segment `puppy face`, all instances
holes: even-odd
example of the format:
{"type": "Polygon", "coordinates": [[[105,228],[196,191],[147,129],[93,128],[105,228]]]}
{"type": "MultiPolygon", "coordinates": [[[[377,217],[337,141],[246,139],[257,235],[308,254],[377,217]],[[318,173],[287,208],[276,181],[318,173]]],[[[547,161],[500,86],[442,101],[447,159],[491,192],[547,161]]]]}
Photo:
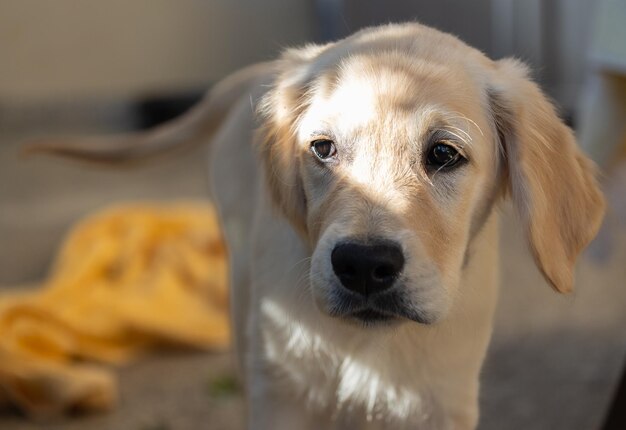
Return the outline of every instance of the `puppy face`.
{"type": "MultiPolygon", "coordinates": [[[[458,293],[464,265],[470,256],[471,241],[486,219],[495,200],[506,187],[515,186],[507,174],[519,160],[505,160],[507,133],[511,141],[519,140],[512,107],[501,100],[516,99],[498,86],[497,65],[452,37],[416,24],[365,31],[336,44],[288,53],[284,59],[285,72],[278,77],[275,88],[265,97],[263,111],[267,121],[263,152],[266,163],[266,175],[278,206],[313,248],[310,278],[314,301],[322,312],[349,321],[368,324],[407,320],[432,324],[445,316],[458,293]]],[[[576,154],[569,154],[563,169],[582,169],[574,161],[576,154]]],[[[549,105],[549,128],[561,124],[549,105]]],[[[536,178],[535,166],[529,166],[527,172],[536,178]]],[[[589,223],[598,223],[597,216],[589,223]]]]}
{"type": "Polygon", "coordinates": [[[332,315],[346,316],[367,322],[387,320],[399,316],[426,323],[434,322],[444,314],[457,290],[472,225],[486,201],[491,199],[497,170],[495,145],[481,134],[482,129],[489,131],[480,106],[480,95],[465,75],[451,72],[440,75],[428,65],[406,61],[403,55],[389,54],[383,56],[356,56],[344,59],[333,81],[320,84],[298,124],[296,140],[300,152],[302,185],[307,204],[306,227],[314,248],[311,271],[311,286],[317,305],[332,315]]]}

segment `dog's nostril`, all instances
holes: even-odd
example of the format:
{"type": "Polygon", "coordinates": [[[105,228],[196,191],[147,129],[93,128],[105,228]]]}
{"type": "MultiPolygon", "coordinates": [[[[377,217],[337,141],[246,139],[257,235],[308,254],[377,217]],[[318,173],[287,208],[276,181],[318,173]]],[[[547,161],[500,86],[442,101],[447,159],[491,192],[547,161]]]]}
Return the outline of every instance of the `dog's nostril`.
{"type": "Polygon", "coordinates": [[[404,257],[402,251],[398,245],[392,242],[384,241],[369,245],[357,243],[343,243],[336,246],[331,255],[331,262],[336,275],[344,287],[348,289],[363,295],[373,294],[390,287],[401,272],[404,264],[404,257]]]}
{"type": "Polygon", "coordinates": [[[387,278],[392,278],[397,275],[397,271],[395,269],[392,265],[382,265],[375,267],[373,271],[372,276],[375,280],[379,280],[383,281],[389,279],[387,278]]]}

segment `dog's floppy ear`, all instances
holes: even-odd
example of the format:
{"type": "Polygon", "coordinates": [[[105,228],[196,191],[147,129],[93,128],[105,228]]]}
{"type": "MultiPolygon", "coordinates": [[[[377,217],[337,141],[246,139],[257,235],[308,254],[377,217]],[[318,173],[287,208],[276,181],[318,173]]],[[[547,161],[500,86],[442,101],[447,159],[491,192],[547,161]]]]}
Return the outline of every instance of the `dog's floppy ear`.
{"type": "Polygon", "coordinates": [[[264,164],[264,174],[275,204],[290,221],[299,232],[306,235],[306,201],[299,170],[303,150],[298,147],[296,140],[297,124],[301,115],[307,106],[308,88],[313,77],[312,72],[309,68],[311,61],[324,47],[315,45],[310,45],[304,48],[287,50],[280,60],[276,77],[270,89],[261,100],[258,110],[261,122],[260,132],[260,154],[264,164]]]}
{"type": "Polygon", "coordinates": [[[535,83],[528,78],[526,66],[512,59],[506,59],[496,62],[497,68],[489,92],[492,110],[506,157],[510,193],[514,204],[521,217],[536,263],[549,283],[559,292],[569,292],[573,286],[573,271],[577,256],[596,234],[604,213],[605,203],[595,178],[595,167],[578,149],[572,130],[561,121],[554,108],[535,83]]]}

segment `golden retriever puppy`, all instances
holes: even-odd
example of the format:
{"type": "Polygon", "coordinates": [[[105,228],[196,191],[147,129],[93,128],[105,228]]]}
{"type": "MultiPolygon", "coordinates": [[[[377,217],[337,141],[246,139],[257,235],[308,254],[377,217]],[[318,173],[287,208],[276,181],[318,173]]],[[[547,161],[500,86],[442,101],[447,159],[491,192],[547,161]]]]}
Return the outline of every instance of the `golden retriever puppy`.
{"type": "Polygon", "coordinates": [[[182,118],[148,133],[94,142],[45,141],[33,149],[98,161],[127,161],[165,152],[190,142],[213,142],[209,171],[230,252],[233,318],[249,403],[249,429],[474,429],[478,420],[479,373],[491,333],[498,278],[498,202],[510,196],[524,224],[531,251],[546,280],[560,293],[572,290],[574,264],[579,253],[596,234],[605,208],[590,162],[579,152],[571,130],[564,125],[522,64],[512,59],[494,61],[452,36],[416,23],[365,29],[339,42],[288,50],[279,60],[246,68],[218,84],[197,108],[182,118]]]}

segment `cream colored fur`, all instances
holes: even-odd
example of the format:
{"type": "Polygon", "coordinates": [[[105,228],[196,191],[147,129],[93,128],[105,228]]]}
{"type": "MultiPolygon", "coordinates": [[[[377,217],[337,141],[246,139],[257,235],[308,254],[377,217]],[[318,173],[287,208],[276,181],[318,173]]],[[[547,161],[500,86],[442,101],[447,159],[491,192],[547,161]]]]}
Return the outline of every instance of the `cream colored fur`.
{"type": "Polygon", "coordinates": [[[497,294],[498,236],[497,203],[510,194],[526,227],[530,247],[548,282],[561,292],[572,289],[575,258],[596,233],[605,207],[589,161],[579,152],[571,131],[561,122],[549,101],[529,79],[524,66],[510,59],[495,62],[451,36],[415,23],[366,29],[340,42],[287,51],[279,60],[242,71],[217,86],[191,116],[156,132],[120,138],[115,146],[84,146],[53,141],[40,144],[36,149],[98,161],[125,161],[167,151],[188,141],[212,141],[210,169],[214,198],[219,208],[231,258],[233,319],[248,399],[249,429],[474,429],[478,420],[479,373],[489,340],[497,294]],[[367,326],[338,315],[334,294],[341,287],[330,264],[330,251],[341,239],[352,237],[384,237],[400,242],[407,261],[400,279],[406,306],[422,322],[400,319],[391,324],[367,326]],[[424,166],[430,138],[436,132],[445,133],[468,161],[453,170],[431,171],[424,166]],[[338,152],[336,163],[323,164],[310,151],[312,139],[333,138],[338,152]]]}

